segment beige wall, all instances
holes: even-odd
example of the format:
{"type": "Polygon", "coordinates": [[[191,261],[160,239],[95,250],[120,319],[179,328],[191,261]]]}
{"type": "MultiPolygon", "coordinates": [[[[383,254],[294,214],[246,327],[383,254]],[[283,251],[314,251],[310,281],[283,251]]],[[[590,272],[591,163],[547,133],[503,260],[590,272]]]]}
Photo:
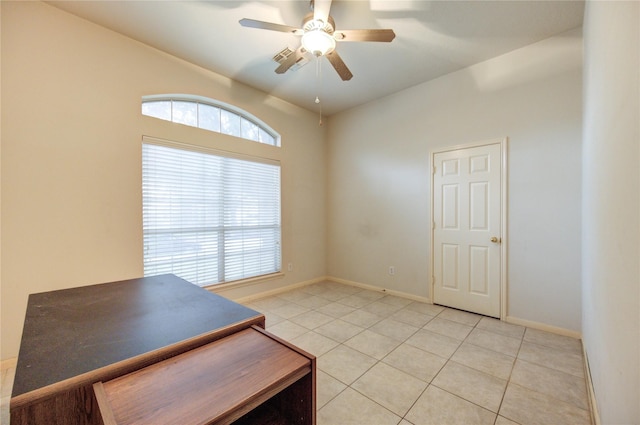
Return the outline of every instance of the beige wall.
{"type": "Polygon", "coordinates": [[[583,336],[602,424],[640,424],[640,128],[640,2],[590,2],[586,4],[585,21],[585,81],[583,203],[583,336]]]}
{"type": "Polygon", "coordinates": [[[579,332],[582,328],[603,423],[637,423],[640,416],[640,381],[638,359],[640,355],[639,206],[640,191],[638,133],[638,3],[588,2],[585,22],[586,54],[585,74],[584,159],[581,150],[581,36],[576,31],[547,40],[330,118],[327,152],[316,115],[222,77],[183,62],[38,2],[0,2],[1,20],[1,214],[0,275],[3,360],[17,354],[27,294],[142,275],[140,141],[143,134],[180,140],[203,139],[202,131],[155,121],[140,115],[140,96],[161,93],[189,93],[215,98],[242,108],[264,120],[283,135],[283,147],[279,151],[217,135],[210,137],[214,147],[280,158],[283,166],[283,263],[294,262],[295,270],[283,278],[229,291],[228,296],[239,297],[329,275],[429,298],[429,153],[441,147],[509,136],[509,316],[579,332]],[[394,278],[386,274],[389,265],[397,267],[394,278]],[[584,179],[581,201],[581,172],[584,179]]]}
{"type": "Polygon", "coordinates": [[[2,359],[17,355],[28,294],[142,276],[141,185],[141,138],[143,134],[183,141],[208,137],[212,146],[255,155],[269,155],[282,161],[283,264],[294,263],[294,271],[282,278],[226,292],[228,296],[239,297],[321,277],[325,272],[325,162],[324,129],[317,126],[317,115],[179,60],[39,2],[6,2],[2,1],[2,165],[1,256],[2,359]],[[264,121],[282,135],[282,146],[280,150],[220,135],[205,133],[201,130],[161,122],[140,115],[141,96],[160,93],[188,93],[218,99],[246,110],[264,121]]]}
{"type": "Polygon", "coordinates": [[[579,29],[540,42],[340,114],[330,120],[328,139],[328,275],[430,299],[430,153],[439,148],[504,137],[509,137],[508,244],[508,314],[511,319],[544,324],[579,334],[581,323],[580,267],[581,167],[581,90],[582,38],[579,29]],[[388,276],[388,266],[396,267],[395,276],[388,276]]]}

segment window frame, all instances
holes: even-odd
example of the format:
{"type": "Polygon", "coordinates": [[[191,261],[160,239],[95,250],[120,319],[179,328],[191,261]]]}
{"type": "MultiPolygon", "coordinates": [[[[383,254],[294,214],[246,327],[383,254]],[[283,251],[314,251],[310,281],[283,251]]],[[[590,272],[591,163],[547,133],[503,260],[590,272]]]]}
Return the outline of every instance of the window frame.
{"type": "MultiPolygon", "coordinates": [[[[273,272],[249,276],[241,277],[235,280],[225,280],[203,284],[194,282],[193,283],[204,288],[220,288],[228,286],[237,286],[243,283],[272,278],[283,274],[283,252],[282,241],[283,237],[282,214],[282,165],[280,161],[275,159],[220,150],[212,147],[205,147],[198,144],[191,144],[187,143],[170,141],[148,136],[143,136],[141,147],[146,144],[162,146],[182,150],[212,155],[221,157],[277,166],[279,171],[278,189],[279,193],[278,202],[278,214],[279,218],[278,223],[279,240],[277,242],[278,252],[276,253],[279,263],[273,272]]],[[[147,249],[146,240],[146,233],[144,223],[143,223],[143,260],[146,264],[147,249]]],[[[224,261],[223,254],[218,252],[218,261],[224,261]]],[[[144,197],[142,201],[144,209],[144,197]]]]}
{"type": "Polygon", "coordinates": [[[277,132],[263,121],[249,112],[230,104],[217,100],[200,96],[181,94],[161,94],[142,96],[141,109],[142,116],[147,116],[165,121],[172,122],[197,128],[215,133],[228,135],[264,145],[276,147],[281,147],[281,138],[278,132],[277,132]],[[224,111],[240,118],[240,135],[232,134],[222,131],[222,123],[220,123],[220,131],[213,130],[199,125],[199,114],[196,112],[196,125],[187,124],[179,121],[174,121],[173,110],[173,102],[182,102],[200,104],[220,109],[220,115],[224,111]],[[144,107],[145,103],[159,102],[168,101],[172,103],[171,118],[167,119],[153,115],[145,114],[142,110],[144,107]],[[273,139],[273,143],[268,143],[242,136],[242,121],[243,119],[256,126],[267,134],[273,139]]]}

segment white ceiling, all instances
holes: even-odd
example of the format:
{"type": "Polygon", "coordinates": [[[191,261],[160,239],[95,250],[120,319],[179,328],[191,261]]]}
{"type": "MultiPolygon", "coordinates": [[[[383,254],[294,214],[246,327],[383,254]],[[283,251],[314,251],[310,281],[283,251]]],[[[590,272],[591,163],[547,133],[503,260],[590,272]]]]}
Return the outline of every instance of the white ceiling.
{"type": "Polygon", "coordinates": [[[397,36],[391,43],[338,43],[337,51],[355,76],[349,81],[342,81],[324,57],[321,61],[321,85],[319,89],[315,59],[299,69],[279,75],[274,72],[278,64],[272,60],[273,56],[286,47],[294,49],[299,46],[300,38],[292,34],[241,27],[238,22],[242,17],[299,27],[304,15],[310,12],[309,0],[251,1],[106,1],[52,1],[48,3],[173,55],[313,111],[319,111],[314,98],[320,93],[323,113],[329,115],[438,77],[582,25],[584,4],[582,0],[556,1],[546,0],[524,1],[334,0],[330,10],[338,29],[392,28],[397,36]]]}

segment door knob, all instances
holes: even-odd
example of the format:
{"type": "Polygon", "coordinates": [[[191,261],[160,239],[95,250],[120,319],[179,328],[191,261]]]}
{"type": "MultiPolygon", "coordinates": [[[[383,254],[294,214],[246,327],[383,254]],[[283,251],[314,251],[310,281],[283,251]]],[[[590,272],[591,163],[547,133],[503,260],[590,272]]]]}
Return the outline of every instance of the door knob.
{"type": "Polygon", "coordinates": [[[501,241],[501,239],[497,237],[493,236],[495,237],[491,237],[490,241],[494,243],[500,243],[501,241]]]}

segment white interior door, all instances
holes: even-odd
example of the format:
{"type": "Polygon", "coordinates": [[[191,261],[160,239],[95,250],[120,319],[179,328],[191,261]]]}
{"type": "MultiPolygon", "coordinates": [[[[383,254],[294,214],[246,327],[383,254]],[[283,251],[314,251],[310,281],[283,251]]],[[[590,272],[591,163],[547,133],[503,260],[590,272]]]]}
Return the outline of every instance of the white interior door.
{"type": "Polygon", "coordinates": [[[437,153],[433,155],[434,174],[432,198],[434,226],[432,234],[433,241],[434,299],[435,303],[499,318],[501,313],[502,227],[502,143],[495,143],[437,153]]]}

